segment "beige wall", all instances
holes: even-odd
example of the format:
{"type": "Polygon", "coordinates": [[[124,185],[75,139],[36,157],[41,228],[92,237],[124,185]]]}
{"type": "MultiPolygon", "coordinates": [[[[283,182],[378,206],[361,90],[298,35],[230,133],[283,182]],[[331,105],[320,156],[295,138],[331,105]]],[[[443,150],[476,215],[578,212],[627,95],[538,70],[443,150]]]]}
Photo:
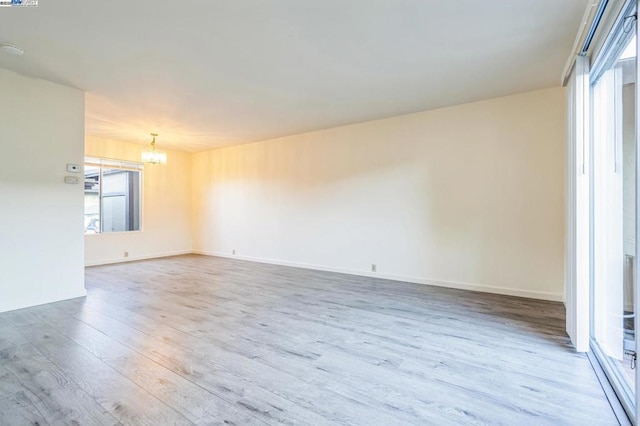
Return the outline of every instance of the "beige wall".
{"type": "Polygon", "coordinates": [[[200,153],[193,155],[192,180],[193,245],[196,252],[228,256],[236,249],[237,257],[419,282],[557,300],[563,299],[565,119],[564,89],[555,88],[464,105],[200,153]],[[378,273],[370,274],[370,264],[376,264],[378,273]]]}
{"type": "MultiPolygon", "coordinates": [[[[142,232],[108,233],[85,236],[85,265],[93,265],[187,253],[192,251],[190,211],[191,169],[191,154],[177,151],[168,151],[168,165],[145,165],[143,175],[143,203],[142,232]],[[129,258],[124,258],[124,251],[129,252],[129,258]]],[[[117,142],[88,138],[86,142],[86,155],[91,156],[133,161],[140,161],[142,151],[149,147],[141,144],[117,142]]]]}
{"type": "Polygon", "coordinates": [[[41,80],[27,78],[0,68],[0,312],[76,297],[84,295],[83,240],[82,234],[83,212],[83,185],[64,184],[67,163],[82,164],[84,131],[84,94],[80,91],[41,80]]]}

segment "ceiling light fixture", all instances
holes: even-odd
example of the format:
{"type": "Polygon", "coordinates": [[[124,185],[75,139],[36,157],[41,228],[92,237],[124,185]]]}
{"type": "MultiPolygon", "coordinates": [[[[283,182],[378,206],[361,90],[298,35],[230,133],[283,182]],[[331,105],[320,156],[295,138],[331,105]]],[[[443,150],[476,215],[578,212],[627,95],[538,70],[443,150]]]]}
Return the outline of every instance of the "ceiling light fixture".
{"type": "Polygon", "coordinates": [[[159,135],[156,133],[149,134],[153,137],[151,144],[152,150],[146,150],[142,152],[142,162],[150,164],[161,164],[163,165],[167,163],[167,154],[164,152],[156,150],[156,137],[159,135]]]}
{"type": "Polygon", "coordinates": [[[24,50],[21,48],[17,46],[9,44],[2,43],[1,45],[0,43],[0,48],[6,53],[15,56],[21,56],[24,54],[24,50]]]}

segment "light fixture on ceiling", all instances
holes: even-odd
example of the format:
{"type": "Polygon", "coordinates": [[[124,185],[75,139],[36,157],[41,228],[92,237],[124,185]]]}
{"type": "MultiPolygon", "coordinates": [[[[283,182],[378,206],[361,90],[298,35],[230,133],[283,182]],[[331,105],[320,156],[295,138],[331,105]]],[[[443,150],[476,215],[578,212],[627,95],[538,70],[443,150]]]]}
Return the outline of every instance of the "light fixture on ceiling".
{"type": "Polygon", "coordinates": [[[151,145],[152,150],[146,150],[142,152],[142,160],[144,163],[155,164],[163,164],[163,165],[167,163],[167,154],[164,152],[156,150],[156,137],[159,135],[156,133],[150,133],[153,138],[151,145]]]}
{"type": "Polygon", "coordinates": [[[21,56],[24,54],[24,50],[21,48],[12,44],[0,43],[0,49],[4,52],[11,55],[16,56],[21,56]]]}

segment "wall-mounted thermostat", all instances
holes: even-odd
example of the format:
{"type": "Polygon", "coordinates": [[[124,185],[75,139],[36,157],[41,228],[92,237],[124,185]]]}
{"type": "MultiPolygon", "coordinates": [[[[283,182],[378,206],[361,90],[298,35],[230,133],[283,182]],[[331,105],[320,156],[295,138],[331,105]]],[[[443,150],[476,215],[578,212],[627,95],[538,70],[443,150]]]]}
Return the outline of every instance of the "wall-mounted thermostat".
{"type": "Polygon", "coordinates": [[[65,176],[64,179],[65,184],[79,184],[80,182],[80,181],[79,177],[75,176],[65,176]]]}
{"type": "Polygon", "coordinates": [[[81,169],[80,165],[76,164],[67,164],[67,171],[73,173],[80,173],[81,169]]]}

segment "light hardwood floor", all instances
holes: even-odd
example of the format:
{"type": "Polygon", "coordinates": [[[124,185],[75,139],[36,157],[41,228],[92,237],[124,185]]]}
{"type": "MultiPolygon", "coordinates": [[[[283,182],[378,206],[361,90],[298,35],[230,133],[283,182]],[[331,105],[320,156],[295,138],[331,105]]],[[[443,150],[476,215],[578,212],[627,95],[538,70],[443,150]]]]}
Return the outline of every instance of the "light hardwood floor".
{"type": "Polygon", "coordinates": [[[181,424],[416,425],[614,425],[616,421],[586,357],[573,352],[564,331],[564,310],[562,304],[210,257],[189,255],[86,269],[88,297],[0,314],[0,425],[41,424],[134,424],[157,425],[181,424]]]}

